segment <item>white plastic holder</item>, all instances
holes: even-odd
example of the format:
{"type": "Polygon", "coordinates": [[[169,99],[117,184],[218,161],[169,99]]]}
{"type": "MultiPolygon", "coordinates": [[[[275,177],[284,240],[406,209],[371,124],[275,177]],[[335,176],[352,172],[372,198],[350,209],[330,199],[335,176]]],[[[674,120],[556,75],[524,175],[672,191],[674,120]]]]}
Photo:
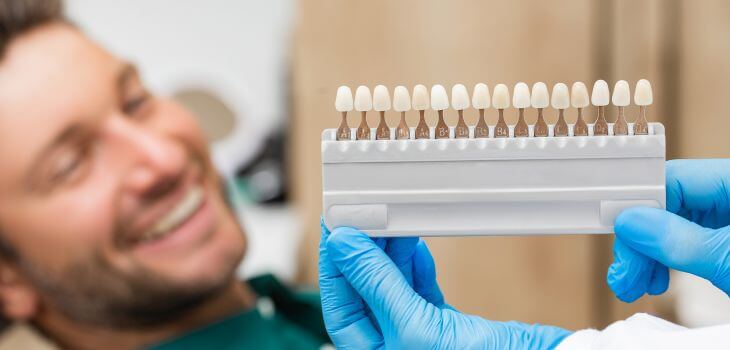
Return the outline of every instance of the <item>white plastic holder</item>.
{"type": "Polygon", "coordinates": [[[531,126],[529,138],[514,138],[512,125],[509,138],[495,138],[492,125],[489,138],[454,139],[452,127],[450,139],[369,140],[336,141],[336,129],[325,129],[322,135],[323,215],[325,225],[331,230],[341,226],[355,227],[373,236],[446,236],[491,235],[591,234],[612,233],[615,218],[624,209],[635,206],[665,208],[665,144],[664,125],[650,122],[647,135],[610,136],[593,136],[593,125],[589,125],[589,136],[572,136],[572,124],[567,137],[554,137],[551,124],[548,137],[533,137],[531,126]]]}

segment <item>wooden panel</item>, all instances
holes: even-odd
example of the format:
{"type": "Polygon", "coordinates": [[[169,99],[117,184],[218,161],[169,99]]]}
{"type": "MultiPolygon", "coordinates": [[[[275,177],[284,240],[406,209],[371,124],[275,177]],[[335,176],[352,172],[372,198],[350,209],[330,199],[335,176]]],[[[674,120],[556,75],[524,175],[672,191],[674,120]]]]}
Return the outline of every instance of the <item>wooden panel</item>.
{"type": "Polygon", "coordinates": [[[730,2],[719,0],[701,1],[701,6],[695,1],[681,1],[681,17],[678,25],[680,29],[678,39],[682,46],[681,55],[678,62],[679,88],[681,99],[676,107],[678,111],[677,124],[673,129],[678,135],[679,146],[675,156],[688,158],[709,157],[730,157],[730,137],[727,132],[730,128],[730,119],[728,115],[728,98],[730,94],[730,41],[726,36],[730,31],[730,2]]]}

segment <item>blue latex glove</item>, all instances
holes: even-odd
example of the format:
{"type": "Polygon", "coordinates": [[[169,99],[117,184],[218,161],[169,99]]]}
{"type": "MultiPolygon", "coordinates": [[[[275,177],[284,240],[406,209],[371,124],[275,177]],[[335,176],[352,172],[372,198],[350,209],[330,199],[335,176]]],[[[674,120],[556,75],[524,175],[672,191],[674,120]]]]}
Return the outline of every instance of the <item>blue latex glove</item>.
{"type": "Polygon", "coordinates": [[[320,278],[320,289],[325,325],[330,336],[338,349],[380,349],[385,348],[406,349],[547,349],[554,347],[571,332],[555,327],[525,324],[517,322],[496,322],[460,313],[446,304],[436,281],[434,261],[425,244],[417,238],[372,239],[353,228],[336,228],[332,234],[322,225],[319,268],[320,278]]]}
{"type": "Polygon", "coordinates": [[[607,283],[619,299],[630,303],[645,294],[656,295],[663,293],[668,288],[669,278],[668,267],[697,275],[708,280],[730,296],[730,159],[703,160],[675,160],[667,162],[666,179],[667,211],[643,207],[627,209],[618,216],[615,223],[614,261],[608,270],[607,283]]]}

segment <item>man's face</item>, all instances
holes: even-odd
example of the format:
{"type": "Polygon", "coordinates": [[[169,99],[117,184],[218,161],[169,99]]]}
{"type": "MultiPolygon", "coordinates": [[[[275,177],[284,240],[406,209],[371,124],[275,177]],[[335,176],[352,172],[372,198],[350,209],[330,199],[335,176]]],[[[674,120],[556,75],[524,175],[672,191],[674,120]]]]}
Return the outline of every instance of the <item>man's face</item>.
{"type": "Polygon", "coordinates": [[[80,321],[118,324],[139,324],[168,316],[207,297],[230,283],[232,274],[244,251],[244,238],[220,191],[220,186],[212,169],[202,133],[190,115],[175,103],[149,95],[133,67],[109,54],[71,27],[59,24],[42,27],[14,41],[0,64],[0,234],[19,254],[18,268],[37,293],[42,305],[59,310],[68,317],[80,321]]]}

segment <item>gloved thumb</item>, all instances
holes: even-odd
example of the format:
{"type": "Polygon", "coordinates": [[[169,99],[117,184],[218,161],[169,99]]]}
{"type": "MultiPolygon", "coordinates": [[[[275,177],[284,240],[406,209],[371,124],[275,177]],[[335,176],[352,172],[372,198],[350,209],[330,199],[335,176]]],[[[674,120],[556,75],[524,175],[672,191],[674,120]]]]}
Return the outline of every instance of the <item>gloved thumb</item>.
{"type": "Polygon", "coordinates": [[[637,251],[673,269],[688,272],[707,279],[725,292],[730,294],[730,267],[728,263],[730,256],[730,229],[727,227],[715,230],[703,227],[667,211],[651,208],[632,208],[624,211],[617,217],[614,228],[616,235],[623,243],[637,251]]]}
{"type": "Polygon", "coordinates": [[[380,323],[392,321],[394,325],[403,325],[414,317],[419,317],[417,313],[435,307],[429,304],[412,289],[398,268],[388,256],[366,234],[351,228],[343,227],[334,229],[326,244],[328,256],[335,265],[368,305],[380,323]]]}

